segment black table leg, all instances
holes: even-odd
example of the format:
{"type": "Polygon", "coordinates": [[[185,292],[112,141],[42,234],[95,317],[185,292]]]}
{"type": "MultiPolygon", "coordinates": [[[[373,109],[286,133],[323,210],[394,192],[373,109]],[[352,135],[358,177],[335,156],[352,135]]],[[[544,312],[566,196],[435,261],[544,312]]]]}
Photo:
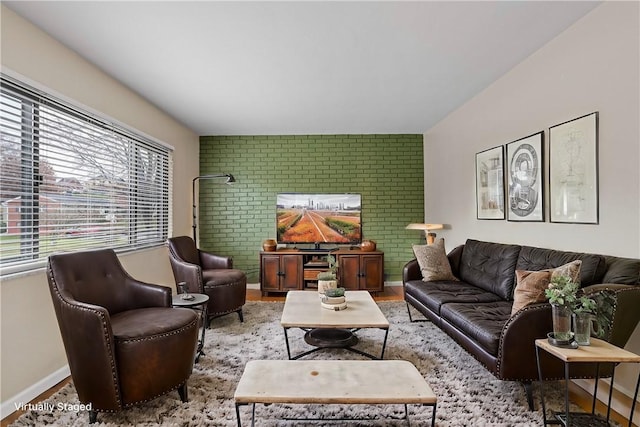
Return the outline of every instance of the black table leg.
{"type": "Polygon", "coordinates": [[[599,376],[599,369],[600,365],[598,362],[596,365],[596,376],[594,386],[593,398],[592,403],[592,414],[595,414],[595,409],[597,397],[598,384],[599,376]]]}
{"type": "Polygon", "coordinates": [[[255,427],[255,408],[256,404],[254,402],[252,405],[252,414],[251,427],[255,427]]]}
{"type": "Polygon", "coordinates": [[[385,331],[385,335],[384,339],[381,353],[380,357],[380,361],[384,359],[384,353],[386,348],[387,340],[388,336],[389,328],[386,328],[385,331]]]}
{"type": "Polygon", "coordinates": [[[535,345],[536,353],[536,360],[539,379],[540,395],[542,409],[543,415],[543,423],[545,426],[547,425],[546,410],[544,395],[544,383],[541,368],[539,353],[539,347],[535,345]]]}
{"type": "Polygon", "coordinates": [[[432,418],[431,427],[435,427],[436,411],[437,404],[433,404],[432,418]]]}
{"type": "Polygon", "coordinates": [[[570,379],[569,368],[569,364],[568,362],[564,362],[565,378],[565,402],[566,422],[565,426],[571,426],[570,419],[569,395],[569,383],[570,379]]]}
{"type": "Polygon", "coordinates": [[[614,362],[612,365],[612,376],[611,376],[609,393],[607,411],[606,420],[608,424],[609,422],[610,415],[611,409],[611,404],[612,400],[613,388],[615,376],[615,371],[616,365],[614,362]]]}
{"type": "Polygon", "coordinates": [[[290,360],[292,359],[291,356],[290,347],[288,337],[288,328],[285,327],[284,330],[285,339],[287,351],[289,361],[290,360]]]}
{"type": "Polygon", "coordinates": [[[237,422],[237,427],[241,427],[241,423],[240,412],[239,407],[240,405],[236,403],[235,406],[237,422]]]}
{"type": "Polygon", "coordinates": [[[636,402],[640,386],[640,375],[639,373],[638,377],[634,395],[632,403],[631,410],[629,417],[629,422],[628,427],[632,427],[632,421],[634,413],[635,407],[636,402]]]}

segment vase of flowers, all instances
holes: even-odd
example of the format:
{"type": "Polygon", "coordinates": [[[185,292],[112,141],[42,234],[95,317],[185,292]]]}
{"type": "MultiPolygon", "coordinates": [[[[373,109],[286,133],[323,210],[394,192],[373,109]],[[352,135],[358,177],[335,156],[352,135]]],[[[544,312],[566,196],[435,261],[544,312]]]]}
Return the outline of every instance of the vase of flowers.
{"type": "Polygon", "coordinates": [[[591,329],[592,321],[596,312],[596,304],[594,300],[586,296],[582,296],[577,299],[573,312],[573,320],[575,339],[579,345],[590,345],[591,329]]]}
{"type": "Polygon", "coordinates": [[[337,288],[337,277],[336,279],[337,263],[335,258],[331,255],[327,255],[326,259],[327,263],[327,271],[320,272],[317,277],[318,281],[318,291],[321,297],[323,297],[327,289],[333,289],[337,288]]]}
{"type": "Polygon", "coordinates": [[[545,291],[545,294],[552,306],[552,310],[553,332],[556,339],[565,341],[570,339],[574,334],[578,345],[590,345],[591,321],[592,317],[596,310],[596,304],[594,300],[584,295],[580,295],[579,284],[571,280],[570,276],[562,275],[557,275],[552,278],[548,287],[545,291]],[[572,321],[572,316],[574,325],[573,332],[571,327],[572,321]]]}
{"type": "Polygon", "coordinates": [[[566,305],[552,304],[552,317],[554,338],[559,341],[566,341],[570,340],[572,336],[571,327],[571,323],[572,313],[570,308],[566,305]]]}
{"type": "Polygon", "coordinates": [[[571,278],[565,275],[557,275],[552,278],[548,287],[545,291],[545,294],[552,306],[552,317],[554,338],[558,340],[565,341],[569,340],[572,336],[571,327],[571,319],[572,309],[578,296],[576,296],[579,285],[571,280],[571,278]]]}

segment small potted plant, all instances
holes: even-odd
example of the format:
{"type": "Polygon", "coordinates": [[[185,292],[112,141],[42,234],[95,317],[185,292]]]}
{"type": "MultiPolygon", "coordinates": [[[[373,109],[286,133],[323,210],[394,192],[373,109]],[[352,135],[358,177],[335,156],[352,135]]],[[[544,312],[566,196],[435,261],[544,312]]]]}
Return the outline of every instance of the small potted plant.
{"type": "Polygon", "coordinates": [[[554,338],[561,340],[567,340],[571,338],[571,320],[573,316],[575,336],[576,342],[580,345],[590,345],[591,325],[593,317],[597,311],[597,303],[591,298],[582,294],[578,283],[572,281],[570,277],[565,275],[558,275],[553,277],[548,287],[544,292],[552,306],[553,326],[554,338]]]}
{"type": "Polygon", "coordinates": [[[545,290],[545,294],[552,306],[553,333],[556,340],[563,341],[567,341],[571,339],[571,317],[574,306],[577,300],[577,293],[579,286],[576,282],[573,282],[569,276],[563,275],[556,275],[551,280],[548,286],[545,290]]]}
{"type": "Polygon", "coordinates": [[[578,297],[573,309],[573,315],[574,329],[576,342],[580,345],[590,345],[591,327],[592,320],[597,310],[596,302],[591,298],[584,295],[578,297]]]}
{"type": "Polygon", "coordinates": [[[320,272],[317,277],[318,281],[318,291],[321,296],[323,296],[326,290],[332,288],[337,288],[337,278],[336,280],[337,263],[335,257],[331,255],[327,255],[326,259],[328,267],[327,271],[320,272]]]}

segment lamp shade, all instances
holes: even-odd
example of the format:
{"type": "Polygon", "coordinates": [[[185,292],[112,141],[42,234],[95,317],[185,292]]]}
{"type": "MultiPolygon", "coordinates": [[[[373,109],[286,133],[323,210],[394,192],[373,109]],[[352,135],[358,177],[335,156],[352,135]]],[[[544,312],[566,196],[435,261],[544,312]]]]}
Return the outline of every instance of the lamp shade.
{"type": "Polygon", "coordinates": [[[419,230],[424,230],[428,231],[432,230],[443,229],[443,224],[436,224],[416,223],[412,223],[408,225],[407,224],[406,229],[419,230]]]}
{"type": "Polygon", "coordinates": [[[406,229],[417,230],[423,230],[425,234],[425,237],[427,244],[433,244],[436,238],[436,234],[431,232],[433,230],[443,229],[445,225],[441,224],[414,223],[412,223],[408,225],[407,224],[406,229]]]}

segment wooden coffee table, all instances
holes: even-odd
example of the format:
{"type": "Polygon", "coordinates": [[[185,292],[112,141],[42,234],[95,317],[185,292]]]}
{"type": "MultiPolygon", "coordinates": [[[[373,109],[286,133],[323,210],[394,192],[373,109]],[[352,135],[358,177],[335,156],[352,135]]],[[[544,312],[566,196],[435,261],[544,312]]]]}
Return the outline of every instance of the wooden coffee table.
{"type": "MultiPolygon", "coordinates": [[[[302,361],[280,360],[258,360],[248,362],[234,394],[237,422],[238,427],[241,427],[240,406],[252,404],[252,426],[255,425],[255,403],[272,404],[386,404],[404,404],[406,424],[410,425],[407,404],[418,404],[433,407],[431,425],[435,424],[437,397],[415,366],[408,361],[400,360],[324,360],[302,361]]],[[[286,420],[307,421],[348,421],[344,419],[331,419],[313,418],[293,419],[286,420]]]]}
{"type": "Polygon", "coordinates": [[[317,292],[303,291],[288,291],[281,319],[281,324],[284,330],[288,356],[290,360],[298,359],[319,350],[326,348],[343,348],[373,359],[383,359],[389,330],[389,323],[368,291],[345,291],[347,306],[346,310],[332,311],[321,307],[319,296],[317,292]],[[385,331],[384,339],[381,352],[379,357],[370,354],[352,347],[358,342],[357,336],[353,333],[362,328],[378,328],[385,331]],[[305,331],[305,341],[316,348],[291,357],[288,332],[289,328],[298,328],[305,331]]]}

